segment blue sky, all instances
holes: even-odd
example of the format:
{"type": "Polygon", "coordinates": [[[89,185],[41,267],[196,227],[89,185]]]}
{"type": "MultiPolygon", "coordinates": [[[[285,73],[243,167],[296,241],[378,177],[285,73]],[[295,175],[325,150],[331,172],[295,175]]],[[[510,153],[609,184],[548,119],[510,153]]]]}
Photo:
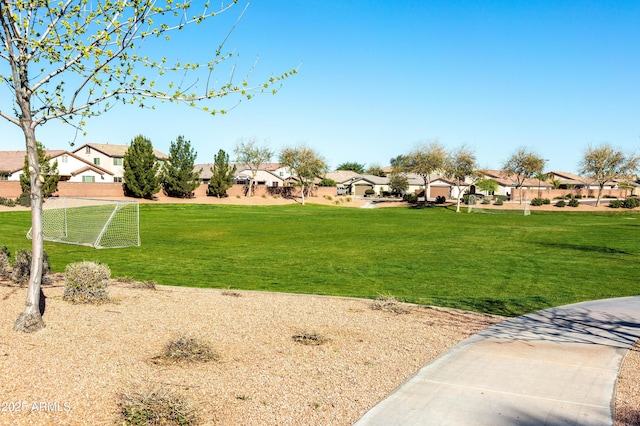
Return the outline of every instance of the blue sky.
{"type": "MultiPolygon", "coordinates": [[[[259,60],[248,81],[256,83],[300,65],[298,74],[286,80],[277,95],[260,95],[237,106],[225,116],[213,116],[185,106],[161,104],[154,111],[122,106],[88,122],[86,135],[75,138],[76,147],[87,142],[126,144],[139,133],[151,138],[155,148],[165,152],[178,135],[184,135],[198,153],[198,162],[211,162],[219,148],[233,156],[233,148],[240,139],[253,138],[275,150],[304,143],[320,152],[332,168],[345,161],[386,166],[391,158],[408,152],[422,142],[437,140],[450,150],[465,144],[475,151],[481,167],[496,168],[521,145],[548,159],[547,170],[576,171],[585,147],[606,142],[629,153],[640,149],[640,29],[640,1],[406,1],[400,2],[316,0],[254,1],[225,47],[235,50],[236,77],[242,78],[258,56],[259,60]]],[[[221,29],[232,23],[232,15],[216,17],[208,25],[186,30],[167,44],[147,46],[154,52],[187,60],[195,56],[203,60],[221,39],[221,29]]],[[[37,130],[38,139],[51,148],[66,148],[75,135],[73,129],[50,122],[37,130]]],[[[24,149],[20,130],[2,122],[0,128],[3,135],[1,149],[24,149]]],[[[228,97],[214,102],[213,107],[228,108],[236,102],[228,97]]],[[[228,69],[220,68],[219,81],[226,80],[228,69]]]]}

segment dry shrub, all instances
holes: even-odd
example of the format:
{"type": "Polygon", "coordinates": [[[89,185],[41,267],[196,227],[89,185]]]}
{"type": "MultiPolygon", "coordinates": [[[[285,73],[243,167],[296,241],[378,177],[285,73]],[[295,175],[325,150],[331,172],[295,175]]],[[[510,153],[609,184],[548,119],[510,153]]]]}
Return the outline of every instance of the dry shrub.
{"type": "Polygon", "coordinates": [[[154,280],[151,280],[147,281],[135,281],[131,283],[130,288],[139,289],[150,290],[154,291],[157,290],[157,282],[154,280]]]}
{"type": "Polygon", "coordinates": [[[136,391],[129,393],[124,393],[119,396],[118,406],[121,417],[118,422],[127,425],[162,425],[171,426],[175,425],[186,426],[196,424],[197,420],[196,409],[182,396],[175,393],[167,387],[145,390],[144,392],[136,391]]]}
{"type": "Polygon", "coordinates": [[[63,300],[78,303],[93,303],[98,304],[108,302],[109,298],[108,290],[111,272],[107,265],[87,261],[68,264],[65,270],[65,285],[63,295],[63,300]]]}
{"type": "Polygon", "coordinates": [[[0,248],[0,277],[9,277],[11,274],[10,254],[9,252],[8,247],[4,246],[0,248]]]}
{"type": "Polygon", "coordinates": [[[326,343],[329,339],[325,336],[321,334],[314,332],[298,332],[292,336],[293,340],[298,343],[311,346],[317,346],[326,343]]]}
{"type": "Polygon", "coordinates": [[[222,291],[222,295],[227,296],[237,297],[241,297],[243,295],[239,292],[234,290],[228,289],[222,291]]]}
{"type": "Polygon", "coordinates": [[[399,302],[396,298],[392,296],[388,296],[380,295],[373,302],[370,309],[376,310],[380,310],[394,313],[399,314],[404,314],[409,313],[409,310],[399,302]]]}
{"type": "MultiPolygon", "coordinates": [[[[30,279],[30,273],[32,257],[32,254],[30,250],[17,250],[13,265],[11,279],[18,284],[22,284],[30,279]]],[[[47,274],[49,273],[50,267],[47,253],[43,252],[43,264],[41,278],[41,282],[44,283],[48,282],[47,274]]]]}
{"type": "Polygon", "coordinates": [[[219,355],[206,343],[191,337],[181,336],[172,340],[165,346],[163,354],[152,359],[153,362],[158,364],[163,363],[198,362],[206,362],[219,360],[219,355]]]}

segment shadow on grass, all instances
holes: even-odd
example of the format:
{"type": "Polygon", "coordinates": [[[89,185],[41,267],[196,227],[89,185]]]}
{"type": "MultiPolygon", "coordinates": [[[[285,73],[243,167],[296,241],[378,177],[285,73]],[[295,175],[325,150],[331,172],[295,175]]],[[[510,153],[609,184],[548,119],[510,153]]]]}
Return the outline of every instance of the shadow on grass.
{"type": "Polygon", "coordinates": [[[526,313],[541,310],[553,306],[552,301],[540,296],[527,297],[508,299],[484,298],[465,298],[455,299],[433,298],[426,302],[428,304],[432,303],[441,306],[446,306],[454,308],[479,312],[496,315],[511,317],[522,315],[526,313]]]}
{"type": "Polygon", "coordinates": [[[588,246],[575,244],[561,243],[540,243],[536,243],[539,245],[550,248],[557,248],[575,250],[590,252],[593,252],[609,254],[622,254],[631,255],[635,253],[633,253],[608,247],[598,246],[588,246]]]}

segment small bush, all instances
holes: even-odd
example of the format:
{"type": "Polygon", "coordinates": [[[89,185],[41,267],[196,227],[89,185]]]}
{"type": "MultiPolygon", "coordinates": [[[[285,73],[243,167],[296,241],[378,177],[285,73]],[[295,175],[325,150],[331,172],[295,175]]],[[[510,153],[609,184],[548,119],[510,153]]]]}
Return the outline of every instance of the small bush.
{"type": "Polygon", "coordinates": [[[373,302],[370,309],[376,310],[380,310],[394,313],[399,314],[404,314],[410,311],[400,303],[396,298],[392,296],[388,296],[380,295],[373,302]]]}
{"type": "Polygon", "coordinates": [[[30,193],[26,192],[22,192],[18,197],[15,202],[17,205],[25,207],[30,207],[31,205],[31,197],[30,193]]]}
{"type": "Polygon", "coordinates": [[[560,200],[556,202],[555,206],[557,207],[561,207],[561,208],[566,206],[566,204],[564,200],[560,200]]]}
{"type": "Polygon", "coordinates": [[[624,208],[633,209],[640,206],[640,198],[634,197],[629,197],[624,200],[622,204],[624,208]]]}
{"type": "Polygon", "coordinates": [[[145,392],[140,392],[124,393],[120,395],[118,403],[122,423],[126,425],[148,425],[187,426],[196,424],[197,418],[195,410],[189,402],[182,396],[174,393],[167,387],[149,390],[145,392]]]}
{"type": "Polygon", "coordinates": [[[483,198],[482,202],[480,203],[484,205],[489,205],[491,202],[492,201],[488,198],[483,198]]]}
{"type": "Polygon", "coordinates": [[[577,207],[581,204],[580,203],[577,198],[573,198],[568,202],[568,206],[573,207],[577,207]]]}
{"type": "Polygon", "coordinates": [[[352,197],[348,196],[350,197],[346,197],[346,202],[350,202],[352,201],[352,197]]]}
{"type": "Polygon", "coordinates": [[[291,337],[295,342],[300,343],[305,345],[314,346],[322,345],[328,341],[327,337],[321,334],[314,332],[298,332],[291,337]]]}
{"type": "Polygon", "coordinates": [[[581,199],[583,198],[581,194],[577,194],[573,197],[576,199],[581,199]]]}
{"type": "Polygon", "coordinates": [[[325,198],[330,201],[334,200],[333,199],[333,197],[329,195],[326,195],[325,198]]]}
{"type": "Polygon", "coordinates": [[[206,362],[219,360],[219,355],[206,343],[193,338],[181,336],[166,343],[163,354],[153,359],[154,363],[206,362]]]}
{"type": "Polygon", "coordinates": [[[86,261],[69,264],[65,270],[65,285],[63,295],[63,300],[78,303],[103,303],[109,301],[108,289],[110,280],[110,269],[106,265],[86,261]]]}
{"type": "Polygon", "coordinates": [[[493,204],[497,206],[502,206],[504,204],[504,200],[503,202],[502,198],[497,198],[494,202],[493,204]]]}
{"type": "Polygon", "coordinates": [[[0,205],[3,205],[9,207],[14,207],[16,204],[14,200],[9,198],[0,197],[0,205]]]}
{"type": "Polygon", "coordinates": [[[446,202],[446,198],[443,196],[437,196],[435,199],[435,204],[444,204],[446,202]]]}
{"type": "Polygon", "coordinates": [[[614,208],[621,208],[623,205],[623,201],[618,199],[612,199],[609,203],[609,207],[614,208]]]}
{"type": "Polygon", "coordinates": [[[366,189],[364,193],[366,197],[367,196],[371,196],[375,194],[375,191],[373,189],[369,188],[370,189],[366,189]]]}
{"type": "Polygon", "coordinates": [[[541,198],[536,198],[538,197],[531,199],[531,206],[542,206],[543,204],[543,199],[541,198]]]}
{"type": "Polygon", "coordinates": [[[416,204],[418,200],[418,198],[417,194],[413,193],[408,193],[403,195],[403,201],[407,202],[411,204],[416,204]]]}
{"type": "MultiPolygon", "coordinates": [[[[31,250],[18,250],[15,255],[11,277],[14,282],[21,284],[29,280],[32,257],[31,250]]],[[[41,283],[47,283],[47,275],[50,270],[47,252],[43,252],[43,264],[41,276],[41,283]]]]}
{"type": "Polygon", "coordinates": [[[8,277],[11,275],[10,252],[6,246],[2,246],[0,249],[0,277],[8,277]]]}

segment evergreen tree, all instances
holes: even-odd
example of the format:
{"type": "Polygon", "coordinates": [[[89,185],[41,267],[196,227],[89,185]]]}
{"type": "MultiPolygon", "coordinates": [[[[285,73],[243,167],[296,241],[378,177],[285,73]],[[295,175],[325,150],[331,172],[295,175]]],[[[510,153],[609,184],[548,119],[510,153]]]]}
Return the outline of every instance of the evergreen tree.
{"type": "Polygon", "coordinates": [[[152,198],[154,194],[160,190],[159,177],[158,172],[160,167],[153,149],[151,141],[140,134],[133,139],[130,146],[125,153],[123,160],[125,194],[138,198],[152,198]]]}
{"type": "MultiPolygon", "coordinates": [[[[46,153],[46,149],[40,141],[36,143],[38,157],[40,168],[40,174],[43,180],[42,195],[45,198],[50,197],[53,193],[57,191],[57,185],[60,178],[58,170],[58,161],[51,162],[51,158],[46,153]]],[[[28,161],[28,156],[25,155],[24,165],[22,173],[20,176],[20,184],[23,192],[27,193],[31,192],[30,175],[28,161]]]]}
{"type": "Polygon", "coordinates": [[[199,182],[199,173],[194,171],[194,165],[197,154],[191,146],[189,141],[184,140],[184,136],[178,136],[175,142],[171,143],[168,162],[164,165],[162,173],[162,184],[164,192],[170,197],[187,198],[191,197],[199,182]]]}
{"type": "Polygon", "coordinates": [[[234,175],[236,171],[236,165],[230,166],[229,161],[229,156],[224,150],[220,149],[214,157],[214,166],[211,168],[212,176],[208,186],[208,195],[215,196],[219,198],[228,196],[226,192],[234,183],[234,175]]]}

